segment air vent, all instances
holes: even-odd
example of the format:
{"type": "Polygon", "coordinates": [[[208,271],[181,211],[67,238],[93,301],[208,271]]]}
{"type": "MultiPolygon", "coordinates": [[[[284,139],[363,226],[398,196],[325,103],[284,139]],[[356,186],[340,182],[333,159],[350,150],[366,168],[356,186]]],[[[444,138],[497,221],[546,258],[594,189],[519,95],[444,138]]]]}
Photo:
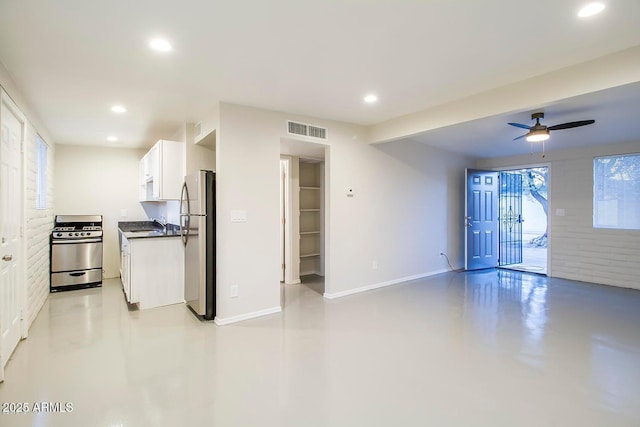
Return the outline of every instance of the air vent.
{"type": "Polygon", "coordinates": [[[326,130],[327,129],[314,126],[309,126],[308,131],[309,129],[309,136],[316,138],[325,139],[326,139],[326,130]]]}
{"type": "Polygon", "coordinates": [[[327,129],[325,128],[305,124],[291,121],[287,121],[288,129],[288,133],[291,134],[306,136],[314,138],[326,140],[327,138],[327,129]]]}
{"type": "Polygon", "coordinates": [[[308,126],[304,124],[288,121],[288,132],[292,134],[302,135],[307,136],[308,134],[308,126]]]}

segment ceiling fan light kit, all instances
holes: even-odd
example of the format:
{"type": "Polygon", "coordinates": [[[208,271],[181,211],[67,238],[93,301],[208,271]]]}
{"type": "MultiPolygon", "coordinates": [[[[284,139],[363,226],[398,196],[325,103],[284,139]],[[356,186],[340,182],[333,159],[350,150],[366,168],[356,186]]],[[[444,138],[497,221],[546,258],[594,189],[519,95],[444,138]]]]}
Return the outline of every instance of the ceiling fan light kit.
{"type": "Polygon", "coordinates": [[[527,133],[525,139],[529,142],[539,142],[543,141],[548,140],[550,136],[549,133],[548,129],[541,129],[535,130],[535,129],[527,133]]]}
{"type": "Polygon", "coordinates": [[[588,125],[595,123],[595,120],[588,120],[569,122],[551,126],[541,125],[539,120],[544,118],[544,112],[538,112],[531,115],[531,119],[536,121],[535,125],[531,126],[518,123],[508,123],[509,125],[520,128],[529,130],[529,132],[513,139],[515,140],[513,141],[524,138],[529,142],[543,142],[543,158],[544,156],[544,141],[548,140],[550,136],[550,131],[566,129],[588,125]]]}

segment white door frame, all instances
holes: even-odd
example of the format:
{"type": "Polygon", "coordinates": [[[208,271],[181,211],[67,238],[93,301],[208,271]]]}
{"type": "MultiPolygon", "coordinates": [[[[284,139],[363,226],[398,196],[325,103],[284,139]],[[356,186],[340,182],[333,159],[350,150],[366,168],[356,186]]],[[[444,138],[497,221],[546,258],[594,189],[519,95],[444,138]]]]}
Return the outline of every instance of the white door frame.
{"type": "MultiPolygon", "coordinates": [[[[19,193],[18,198],[20,201],[19,209],[20,223],[20,229],[18,246],[17,250],[18,262],[18,298],[20,317],[20,331],[22,340],[28,336],[28,328],[26,315],[27,301],[27,293],[25,288],[26,280],[26,264],[24,261],[24,255],[26,252],[26,245],[24,235],[24,231],[26,228],[26,219],[24,214],[25,204],[25,185],[24,172],[26,169],[25,145],[27,129],[27,122],[26,118],[15,103],[2,87],[0,87],[0,104],[4,104],[18,119],[22,127],[20,139],[20,155],[19,162],[20,166],[19,177],[19,193]]],[[[9,361],[0,360],[0,382],[4,381],[4,366],[9,361]]],[[[3,118],[0,115],[0,124],[3,118]]],[[[0,340],[0,346],[2,345],[0,340]]]]}
{"type": "Polygon", "coordinates": [[[283,211],[285,220],[284,224],[281,223],[282,230],[281,235],[284,245],[284,262],[285,266],[284,271],[284,283],[289,284],[295,284],[300,282],[295,254],[293,236],[296,235],[293,230],[296,223],[294,220],[292,182],[293,177],[292,158],[291,156],[280,155],[280,159],[281,169],[284,169],[285,176],[283,182],[283,205],[283,211]]]}
{"type": "MultiPolygon", "coordinates": [[[[290,284],[300,283],[299,254],[299,176],[298,161],[293,161],[294,157],[316,159],[317,154],[309,155],[307,149],[294,147],[284,151],[288,154],[281,154],[280,159],[290,159],[289,188],[288,226],[289,238],[284,241],[290,248],[286,259],[287,265],[293,267],[285,269],[285,283],[290,284]]],[[[324,279],[324,296],[331,294],[331,271],[329,251],[330,236],[331,232],[330,225],[330,189],[330,143],[317,141],[310,141],[294,138],[285,138],[296,143],[310,144],[320,147],[323,151],[323,160],[324,165],[321,176],[322,197],[321,204],[322,211],[321,222],[321,248],[324,279]]]]}

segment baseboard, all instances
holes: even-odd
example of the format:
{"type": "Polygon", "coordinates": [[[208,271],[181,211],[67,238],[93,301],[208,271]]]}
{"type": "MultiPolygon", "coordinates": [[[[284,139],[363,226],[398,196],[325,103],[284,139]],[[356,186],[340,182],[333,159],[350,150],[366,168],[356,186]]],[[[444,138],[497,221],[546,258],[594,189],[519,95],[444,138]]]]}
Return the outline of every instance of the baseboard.
{"type": "Polygon", "coordinates": [[[335,299],[354,294],[368,291],[384,287],[390,286],[409,281],[444,273],[451,271],[447,269],[443,269],[434,271],[392,280],[375,284],[365,286],[344,291],[335,293],[324,293],[323,297],[327,299],[335,299]]]}
{"type": "Polygon", "coordinates": [[[216,325],[222,326],[242,321],[264,316],[281,312],[282,310],[281,306],[277,306],[271,308],[254,312],[248,313],[242,315],[234,316],[226,318],[215,317],[214,321],[216,325]]]}

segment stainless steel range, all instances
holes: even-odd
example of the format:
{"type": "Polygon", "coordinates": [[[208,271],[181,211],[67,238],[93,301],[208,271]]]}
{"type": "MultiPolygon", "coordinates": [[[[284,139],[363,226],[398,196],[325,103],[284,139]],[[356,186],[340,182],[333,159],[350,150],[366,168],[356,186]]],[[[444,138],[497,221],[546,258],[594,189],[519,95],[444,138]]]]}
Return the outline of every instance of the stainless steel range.
{"type": "Polygon", "coordinates": [[[51,245],[51,274],[50,291],[54,292],[62,290],[68,290],[88,287],[101,286],[102,280],[103,242],[102,215],[56,215],[50,241],[51,245]]]}

